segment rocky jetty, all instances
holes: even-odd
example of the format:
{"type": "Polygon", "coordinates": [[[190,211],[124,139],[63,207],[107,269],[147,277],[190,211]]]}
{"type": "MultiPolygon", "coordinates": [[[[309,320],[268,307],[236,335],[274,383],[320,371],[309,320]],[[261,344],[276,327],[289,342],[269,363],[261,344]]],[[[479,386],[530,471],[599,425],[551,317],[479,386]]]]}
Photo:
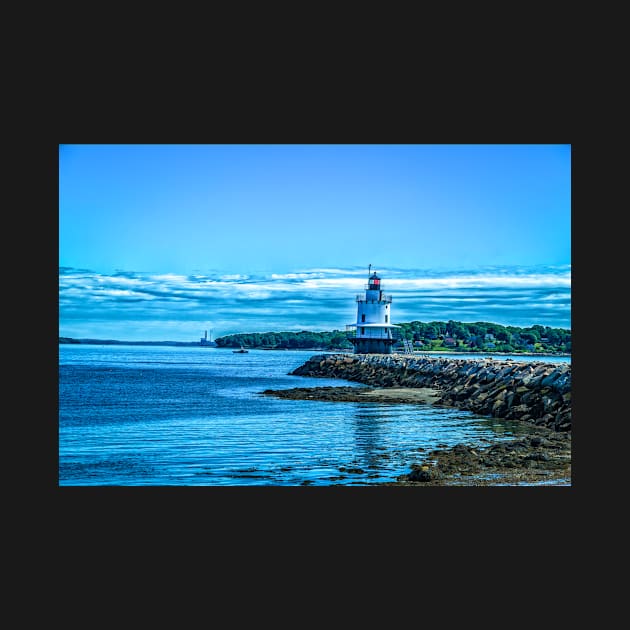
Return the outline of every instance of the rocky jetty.
{"type": "Polygon", "coordinates": [[[343,379],[380,388],[428,388],[438,391],[433,404],[456,407],[482,415],[528,422],[541,428],[564,432],[571,432],[571,364],[534,361],[515,361],[484,358],[451,358],[403,355],[337,354],[321,354],[313,357],[290,373],[294,375],[343,379]]]}

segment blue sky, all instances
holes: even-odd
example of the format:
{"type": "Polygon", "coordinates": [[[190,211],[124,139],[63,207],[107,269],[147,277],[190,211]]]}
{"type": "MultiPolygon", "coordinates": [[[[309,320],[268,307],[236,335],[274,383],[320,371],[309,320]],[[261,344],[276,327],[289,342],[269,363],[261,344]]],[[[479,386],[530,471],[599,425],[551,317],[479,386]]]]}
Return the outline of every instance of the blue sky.
{"type": "Polygon", "coordinates": [[[392,321],[486,321],[519,326],[541,325],[571,327],[571,145],[244,145],[232,145],[59,145],[59,332],[61,336],[147,340],[196,340],[208,329],[215,337],[236,332],[341,329],[356,319],[355,295],[363,291],[369,263],[382,275],[386,291],[393,295],[392,321]]]}

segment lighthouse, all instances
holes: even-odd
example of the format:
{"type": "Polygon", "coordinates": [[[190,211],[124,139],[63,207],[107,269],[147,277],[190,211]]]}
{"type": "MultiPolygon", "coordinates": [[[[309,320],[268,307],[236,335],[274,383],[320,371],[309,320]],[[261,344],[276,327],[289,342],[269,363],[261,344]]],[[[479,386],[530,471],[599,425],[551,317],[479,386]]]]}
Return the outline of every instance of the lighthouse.
{"type": "Polygon", "coordinates": [[[371,263],[368,269],[368,282],[365,286],[365,295],[356,295],[357,309],[357,319],[356,324],[350,324],[346,326],[347,337],[354,346],[355,353],[377,354],[391,354],[393,345],[397,340],[399,327],[391,323],[391,308],[392,296],[384,294],[381,279],[375,272],[370,275],[371,269],[371,263]]]}

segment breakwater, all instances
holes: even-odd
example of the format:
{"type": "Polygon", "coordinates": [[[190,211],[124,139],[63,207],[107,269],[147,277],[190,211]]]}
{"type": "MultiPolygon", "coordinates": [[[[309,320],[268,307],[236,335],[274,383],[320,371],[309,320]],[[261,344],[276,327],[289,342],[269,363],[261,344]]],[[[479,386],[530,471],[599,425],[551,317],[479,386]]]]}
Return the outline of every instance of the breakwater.
{"type": "Polygon", "coordinates": [[[438,391],[439,397],[433,404],[456,407],[483,415],[527,422],[559,431],[571,431],[571,365],[566,363],[530,362],[475,358],[458,359],[438,357],[416,357],[407,355],[323,354],[312,357],[290,373],[294,375],[343,379],[378,387],[416,387],[432,388],[438,391]]]}

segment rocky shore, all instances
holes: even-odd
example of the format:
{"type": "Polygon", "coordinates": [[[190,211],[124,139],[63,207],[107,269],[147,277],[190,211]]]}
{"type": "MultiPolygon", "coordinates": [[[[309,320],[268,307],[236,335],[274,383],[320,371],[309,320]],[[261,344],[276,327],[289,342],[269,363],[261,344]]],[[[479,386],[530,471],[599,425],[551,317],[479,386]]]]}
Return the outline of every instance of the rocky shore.
{"type": "Polygon", "coordinates": [[[531,430],[528,436],[475,449],[462,444],[448,449],[439,449],[426,453],[423,464],[413,466],[409,473],[386,485],[570,485],[571,473],[571,365],[567,363],[530,362],[490,359],[457,359],[438,357],[417,357],[406,355],[363,355],[327,354],[314,356],[290,374],[314,377],[337,378],[365,384],[371,387],[324,387],[266,390],[263,394],[285,398],[338,401],[428,404],[461,408],[481,415],[516,420],[527,424],[531,430]]]}
{"type": "Polygon", "coordinates": [[[508,441],[504,441],[482,448],[474,448],[461,444],[448,449],[437,449],[426,454],[425,462],[420,465],[412,465],[412,470],[407,474],[399,476],[396,482],[388,483],[383,485],[419,485],[442,486],[463,485],[472,486],[523,485],[571,485],[571,433],[538,429],[539,434],[508,441]]]}
{"type": "Polygon", "coordinates": [[[559,431],[571,431],[571,364],[565,363],[484,359],[458,359],[438,357],[418,357],[407,355],[363,355],[330,354],[314,356],[293,371],[294,375],[315,377],[338,378],[383,388],[429,388],[440,392],[435,404],[460,408],[482,415],[517,420],[559,431]]]}
{"type": "Polygon", "coordinates": [[[436,390],[428,388],[363,388],[338,386],[338,387],[326,386],[328,387],[302,388],[295,388],[280,390],[266,390],[261,393],[265,395],[270,395],[281,398],[297,400],[319,400],[335,402],[375,402],[398,403],[433,403],[439,399],[439,394],[436,390]]]}

